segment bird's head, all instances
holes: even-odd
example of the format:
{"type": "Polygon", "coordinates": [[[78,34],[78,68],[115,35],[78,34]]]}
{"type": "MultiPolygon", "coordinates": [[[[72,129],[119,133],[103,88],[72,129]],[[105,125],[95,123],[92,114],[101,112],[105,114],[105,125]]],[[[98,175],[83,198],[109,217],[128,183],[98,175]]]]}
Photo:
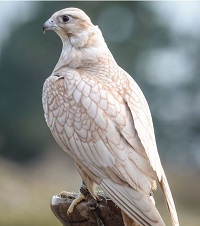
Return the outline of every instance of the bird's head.
{"type": "MultiPolygon", "coordinates": [[[[98,35],[102,36],[100,31],[97,26],[94,26],[91,21],[89,17],[81,10],[77,8],[67,8],[59,11],[55,13],[45,22],[43,26],[43,30],[44,32],[48,30],[53,30],[59,35],[62,40],[63,44],[66,42],[70,41],[71,44],[75,47],[82,47],[88,44],[89,40],[90,41],[90,45],[92,45],[91,39],[95,37],[91,37],[98,35]]],[[[97,43],[95,39],[93,43],[97,43]]]]}

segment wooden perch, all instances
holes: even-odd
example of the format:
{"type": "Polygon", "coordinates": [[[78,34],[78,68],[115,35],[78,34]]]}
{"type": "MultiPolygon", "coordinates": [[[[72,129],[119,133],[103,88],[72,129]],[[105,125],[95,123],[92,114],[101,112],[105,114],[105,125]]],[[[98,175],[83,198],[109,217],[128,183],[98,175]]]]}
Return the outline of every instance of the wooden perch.
{"type": "Polygon", "coordinates": [[[52,211],[62,224],[64,226],[120,226],[124,226],[121,211],[109,198],[102,195],[98,195],[99,199],[98,201],[95,200],[88,194],[86,200],[82,201],[75,207],[73,212],[68,216],[67,213],[68,208],[72,202],[80,193],[75,193],[65,192],[64,195],[62,191],[62,195],[55,195],[52,197],[51,206],[52,211]]]}

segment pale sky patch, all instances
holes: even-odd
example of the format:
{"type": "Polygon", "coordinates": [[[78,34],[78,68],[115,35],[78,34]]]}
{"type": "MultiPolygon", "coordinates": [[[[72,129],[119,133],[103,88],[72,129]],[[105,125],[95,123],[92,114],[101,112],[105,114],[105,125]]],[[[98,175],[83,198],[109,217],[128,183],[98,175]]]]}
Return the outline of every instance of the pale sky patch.
{"type": "Polygon", "coordinates": [[[0,36],[0,57],[1,55],[2,47],[4,42],[10,35],[13,31],[13,29],[22,23],[32,19],[36,12],[37,6],[38,6],[38,2],[34,2],[18,1],[20,2],[2,1],[4,2],[0,2],[0,29],[1,27],[0,36]]]}

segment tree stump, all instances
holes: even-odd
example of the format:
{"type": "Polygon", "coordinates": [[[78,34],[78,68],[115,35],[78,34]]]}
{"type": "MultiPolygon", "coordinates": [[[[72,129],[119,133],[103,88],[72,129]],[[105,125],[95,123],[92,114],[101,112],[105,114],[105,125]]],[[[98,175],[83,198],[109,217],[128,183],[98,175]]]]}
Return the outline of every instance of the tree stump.
{"type": "Polygon", "coordinates": [[[72,202],[80,193],[75,193],[67,192],[63,193],[62,191],[62,195],[53,195],[51,202],[51,209],[54,214],[59,220],[63,226],[124,226],[121,211],[110,199],[102,194],[98,196],[98,201],[94,200],[91,195],[87,195],[86,200],[81,201],[78,205],[76,205],[72,213],[67,216],[67,211],[69,207],[72,202]]]}

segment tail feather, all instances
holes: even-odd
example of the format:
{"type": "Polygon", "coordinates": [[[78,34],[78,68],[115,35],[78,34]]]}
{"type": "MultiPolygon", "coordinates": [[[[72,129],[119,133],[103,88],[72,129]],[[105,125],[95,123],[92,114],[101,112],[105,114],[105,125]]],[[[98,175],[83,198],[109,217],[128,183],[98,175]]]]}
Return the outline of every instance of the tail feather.
{"type": "Polygon", "coordinates": [[[161,177],[161,178],[160,182],[159,180],[160,186],[164,194],[166,201],[167,206],[171,217],[172,225],[175,226],[179,226],[179,223],[177,214],[175,206],[173,199],[168,183],[166,176],[163,170],[163,173],[161,177]]]}
{"type": "Polygon", "coordinates": [[[140,226],[140,224],[139,224],[132,219],[128,216],[122,211],[123,221],[125,226],[140,226]]]}
{"type": "Polygon", "coordinates": [[[106,178],[108,179],[103,179],[100,184],[101,187],[122,211],[122,212],[130,218],[137,224],[141,226],[163,226],[165,225],[158,211],[148,195],[143,192],[142,190],[138,191],[130,187],[113,183],[110,179],[106,178]]]}

